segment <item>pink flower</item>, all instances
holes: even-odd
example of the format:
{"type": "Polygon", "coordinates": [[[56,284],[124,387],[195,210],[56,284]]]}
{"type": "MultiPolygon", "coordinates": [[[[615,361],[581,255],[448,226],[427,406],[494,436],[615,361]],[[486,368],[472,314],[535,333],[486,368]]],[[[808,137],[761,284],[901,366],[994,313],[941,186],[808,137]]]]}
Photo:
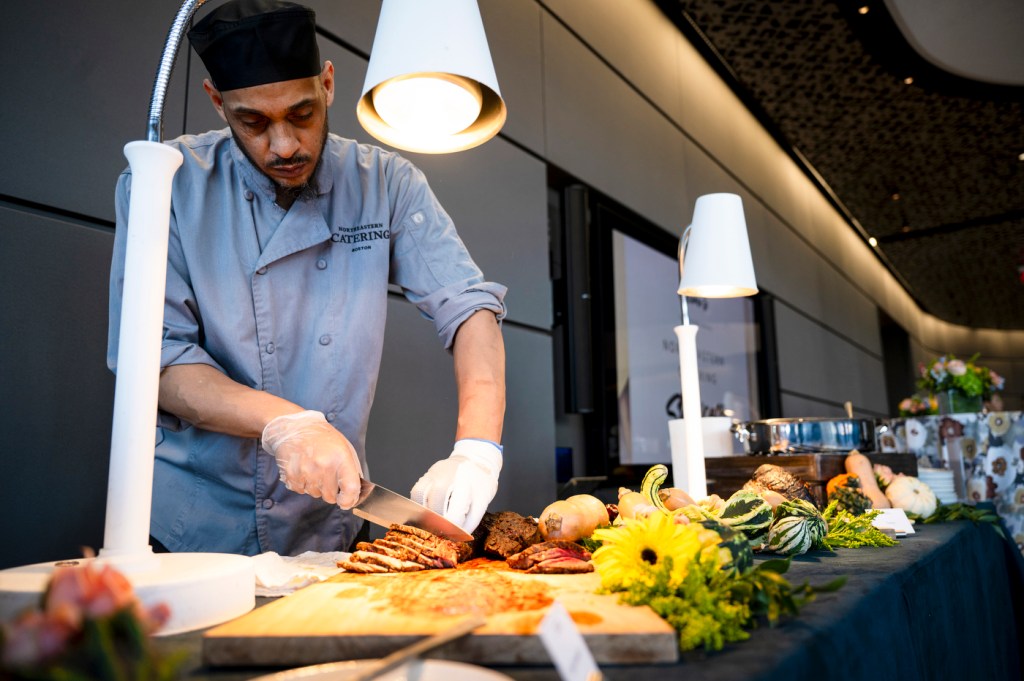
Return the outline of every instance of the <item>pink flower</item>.
{"type": "Polygon", "coordinates": [[[61,653],[76,630],[61,620],[49,617],[40,611],[27,611],[15,621],[3,626],[3,647],[1,657],[4,667],[26,667],[38,664],[61,653]]]}
{"type": "Polygon", "coordinates": [[[949,373],[955,376],[961,376],[966,374],[967,368],[964,362],[958,359],[950,360],[946,366],[949,373]]]}
{"type": "Polygon", "coordinates": [[[54,573],[44,601],[45,612],[64,618],[75,627],[79,626],[84,617],[99,618],[111,615],[135,603],[135,596],[130,583],[122,574],[109,565],[104,565],[98,568],[92,563],[86,563],[80,567],[58,568],[54,573]]]}
{"type": "Polygon", "coordinates": [[[906,398],[900,402],[898,406],[898,410],[910,412],[914,406],[914,402],[909,398],[906,398]]]}

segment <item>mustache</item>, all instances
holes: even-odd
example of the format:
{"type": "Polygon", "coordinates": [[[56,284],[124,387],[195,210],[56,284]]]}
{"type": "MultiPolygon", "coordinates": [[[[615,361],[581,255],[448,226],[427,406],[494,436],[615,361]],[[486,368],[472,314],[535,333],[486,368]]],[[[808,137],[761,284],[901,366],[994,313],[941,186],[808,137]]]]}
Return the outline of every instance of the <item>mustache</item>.
{"type": "Polygon", "coordinates": [[[288,158],[278,158],[266,164],[271,168],[295,165],[312,161],[312,156],[307,154],[301,154],[288,158]]]}

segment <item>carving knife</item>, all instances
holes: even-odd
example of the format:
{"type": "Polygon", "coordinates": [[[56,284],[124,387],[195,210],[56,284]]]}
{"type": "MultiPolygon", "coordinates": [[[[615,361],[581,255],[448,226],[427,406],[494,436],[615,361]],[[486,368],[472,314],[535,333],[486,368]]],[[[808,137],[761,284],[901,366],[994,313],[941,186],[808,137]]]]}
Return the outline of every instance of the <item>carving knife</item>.
{"type": "Polygon", "coordinates": [[[401,524],[419,528],[453,541],[471,541],[473,537],[447,519],[410,499],[362,478],[359,500],[352,510],[354,514],[375,524],[388,528],[393,524],[401,524]]]}

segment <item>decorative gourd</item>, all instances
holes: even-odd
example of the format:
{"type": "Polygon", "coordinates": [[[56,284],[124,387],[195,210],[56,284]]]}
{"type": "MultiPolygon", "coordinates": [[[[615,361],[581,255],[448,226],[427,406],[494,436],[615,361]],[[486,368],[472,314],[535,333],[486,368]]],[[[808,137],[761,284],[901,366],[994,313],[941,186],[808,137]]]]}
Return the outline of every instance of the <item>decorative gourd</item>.
{"type": "Polygon", "coordinates": [[[812,544],[812,519],[804,516],[793,515],[779,518],[771,525],[768,535],[767,549],[778,554],[790,556],[802,554],[809,550],[812,544]]]}
{"type": "Polygon", "coordinates": [[[784,502],[776,507],[774,516],[776,521],[786,517],[801,517],[807,522],[812,544],[821,540],[827,534],[828,528],[827,523],[821,513],[813,504],[802,499],[795,499],[784,502]]]}
{"type": "Polygon", "coordinates": [[[728,574],[740,575],[749,571],[753,566],[754,556],[746,535],[742,532],[714,520],[705,520],[700,524],[708,529],[715,531],[721,537],[720,548],[727,549],[731,557],[729,561],[720,567],[728,574]]]}
{"type": "Polygon", "coordinates": [[[903,475],[894,477],[892,481],[886,488],[886,494],[894,507],[903,509],[908,512],[924,518],[931,516],[935,511],[938,504],[936,496],[929,486],[915,477],[903,475]]]}
{"type": "Polygon", "coordinates": [[[764,534],[768,529],[773,519],[773,510],[770,504],[759,495],[751,491],[741,490],[733,494],[725,503],[724,507],[718,516],[718,520],[732,528],[744,532],[750,539],[764,534]]]}
{"type": "Polygon", "coordinates": [[[668,513],[670,509],[667,508],[659,493],[661,486],[667,478],[668,472],[667,466],[663,464],[656,464],[649,469],[642,480],[641,487],[641,494],[646,497],[650,504],[663,512],[668,513]]]}
{"type": "Polygon", "coordinates": [[[890,508],[891,505],[886,496],[881,490],[875,480],[872,464],[869,458],[856,450],[852,450],[845,460],[845,468],[847,472],[859,476],[863,493],[870,499],[874,508],[890,508]]]}

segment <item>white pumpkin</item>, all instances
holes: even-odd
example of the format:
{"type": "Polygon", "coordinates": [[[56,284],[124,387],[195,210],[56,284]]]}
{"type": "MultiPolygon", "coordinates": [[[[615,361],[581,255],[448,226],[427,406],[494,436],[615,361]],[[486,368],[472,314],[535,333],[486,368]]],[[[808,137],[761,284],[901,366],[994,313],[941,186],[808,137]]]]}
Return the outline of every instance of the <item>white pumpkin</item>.
{"type": "Polygon", "coordinates": [[[894,507],[903,509],[908,512],[926,518],[933,514],[937,507],[937,499],[934,493],[928,485],[915,477],[904,475],[897,475],[885,489],[885,494],[894,507]]]}

